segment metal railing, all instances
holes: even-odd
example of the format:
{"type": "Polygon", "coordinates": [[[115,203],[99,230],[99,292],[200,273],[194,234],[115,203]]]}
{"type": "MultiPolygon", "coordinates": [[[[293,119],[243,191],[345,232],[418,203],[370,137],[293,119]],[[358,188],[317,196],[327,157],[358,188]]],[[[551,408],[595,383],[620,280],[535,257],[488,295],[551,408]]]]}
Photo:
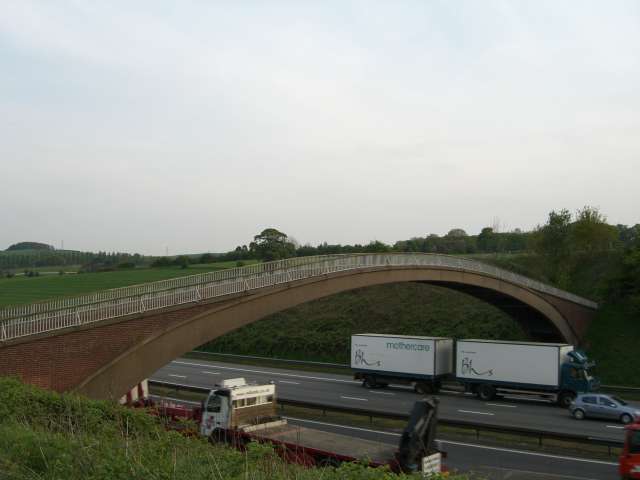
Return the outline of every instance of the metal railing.
{"type": "Polygon", "coordinates": [[[594,309],[598,307],[596,303],[524,276],[473,260],[445,255],[413,253],[387,253],[383,254],[352,254],[306,257],[299,257],[195,275],[102,291],[87,295],[22,306],[11,307],[0,310],[0,342],[70,327],[84,325],[119,317],[244,292],[343,271],[380,267],[435,267],[482,274],[529,289],[549,294],[594,309]]]}

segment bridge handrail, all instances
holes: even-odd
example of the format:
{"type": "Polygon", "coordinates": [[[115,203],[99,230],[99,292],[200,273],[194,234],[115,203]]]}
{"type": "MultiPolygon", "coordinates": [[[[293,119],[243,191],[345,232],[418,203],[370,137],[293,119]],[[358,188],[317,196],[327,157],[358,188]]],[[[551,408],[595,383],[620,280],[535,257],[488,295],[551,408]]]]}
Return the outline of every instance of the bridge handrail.
{"type": "Polygon", "coordinates": [[[370,267],[403,266],[450,268],[483,274],[530,289],[556,296],[590,308],[597,308],[597,304],[581,297],[509,271],[474,260],[446,255],[417,253],[342,254],[306,257],[298,257],[194,275],[107,290],[91,294],[22,306],[11,307],[0,310],[0,341],[76,326],[143,312],[266,287],[341,271],[370,267]]]}

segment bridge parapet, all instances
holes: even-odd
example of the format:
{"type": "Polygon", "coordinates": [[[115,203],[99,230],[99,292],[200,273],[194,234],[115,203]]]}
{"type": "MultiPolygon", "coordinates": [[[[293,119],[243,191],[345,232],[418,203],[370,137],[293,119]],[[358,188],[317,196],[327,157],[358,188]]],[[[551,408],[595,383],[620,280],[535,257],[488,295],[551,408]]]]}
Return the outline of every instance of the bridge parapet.
{"type": "Polygon", "coordinates": [[[449,269],[480,274],[559,298],[592,309],[598,308],[596,303],[546,284],[506,270],[474,260],[446,255],[415,253],[386,253],[382,254],[351,254],[305,257],[299,257],[195,275],[102,291],[93,294],[21,306],[0,309],[0,342],[98,322],[159,309],[245,292],[342,271],[387,267],[417,267],[449,269]]]}

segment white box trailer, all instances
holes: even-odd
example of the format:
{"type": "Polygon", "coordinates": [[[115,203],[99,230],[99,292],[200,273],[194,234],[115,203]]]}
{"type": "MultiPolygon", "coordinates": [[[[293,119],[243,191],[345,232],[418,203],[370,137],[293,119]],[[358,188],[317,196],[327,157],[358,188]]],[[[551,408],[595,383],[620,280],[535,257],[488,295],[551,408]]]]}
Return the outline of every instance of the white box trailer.
{"type": "Polygon", "coordinates": [[[557,343],[515,342],[487,340],[464,340],[456,341],[456,380],[464,386],[466,390],[476,393],[482,400],[489,400],[495,397],[497,393],[519,393],[534,394],[538,396],[550,396],[560,404],[567,405],[578,392],[597,389],[597,381],[590,377],[588,370],[590,365],[584,355],[576,351],[572,345],[557,343]]]}
{"type": "Polygon", "coordinates": [[[412,384],[418,392],[424,393],[437,391],[443,378],[450,376],[453,372],[453,338],[373,334],[358,334],[351,337],[351,367],[354,371],[354,377],[363,381],[363,385],[368,388],[388,385],[389,383],[412,384]]]}

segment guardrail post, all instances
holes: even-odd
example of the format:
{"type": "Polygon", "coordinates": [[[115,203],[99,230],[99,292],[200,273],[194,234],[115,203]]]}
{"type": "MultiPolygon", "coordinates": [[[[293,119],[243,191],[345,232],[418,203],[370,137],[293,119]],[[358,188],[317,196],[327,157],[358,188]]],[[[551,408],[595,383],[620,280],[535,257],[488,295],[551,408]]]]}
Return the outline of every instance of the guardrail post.
{"type": "Polygon", "coordinates": [[[6,331],[5,324],[6,323],[2,322],[1,337],[0,337],[2,341],[6,340],[7,336],[6,331]]]}
{"type": "Polygon", "coordinates": [[[140,299],[140,310],[143,314],[145,311],[145,309],[144,300],[142,296],[140,299]]]}
{"type": "Polygon", "coordinates": [[[81,324],[81,320],[78,309],[75,313],[76,319],[76,323],[79,327],[81,324]]]}

